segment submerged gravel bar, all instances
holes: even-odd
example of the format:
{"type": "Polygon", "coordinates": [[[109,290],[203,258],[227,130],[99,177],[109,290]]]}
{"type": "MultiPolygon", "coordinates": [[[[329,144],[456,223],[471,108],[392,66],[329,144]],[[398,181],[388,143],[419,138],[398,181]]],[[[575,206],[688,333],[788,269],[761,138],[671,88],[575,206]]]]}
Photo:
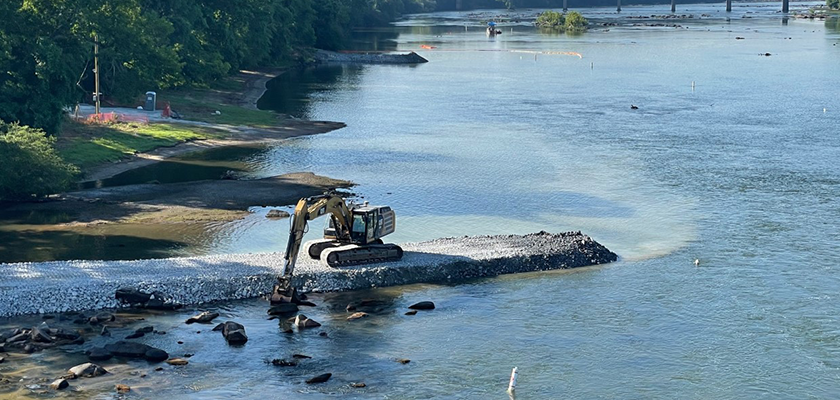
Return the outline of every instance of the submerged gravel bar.
{"type": "MultiPolygon", "coordinates": [[[[0,264],[0,316],[120,307],[114,295],[118,288],[133,287],[145,292],[161,292],[178,304],[197,304],[212,301],[257,297],[270,291],[283,264],[282,253],[260,253],[129,261],[65,261],[0,264]]],[[[406,253],[401,261],[333,269],[304,257],[299,258],[293,283],[304,292],[328,292],[417,283],[456,282],[472,278],[522,272],[572,268],[611,262],[617,259],[616,255],[589,237],[578,232],[555,234],[542,232],[528,235],[507,235],[446,238],[416,243],[401,244],[406,253]]]]}

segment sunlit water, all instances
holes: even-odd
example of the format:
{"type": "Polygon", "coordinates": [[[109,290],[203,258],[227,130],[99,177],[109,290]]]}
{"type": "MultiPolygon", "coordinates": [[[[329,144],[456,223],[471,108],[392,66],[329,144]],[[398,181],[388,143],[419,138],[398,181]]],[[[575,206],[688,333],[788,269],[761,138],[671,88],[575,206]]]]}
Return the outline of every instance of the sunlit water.
{"type": "MultiPolygon", "coordinates": [[[[840,107],[837,96],[840,78],[840,34],[834,22],[789,19],[784,25],[776,3],[736,4],[728,22],[722,5],[679,5],[677,14],[694,14],[694,19],[672,21],[682,28],[608,26],[578,36],[542,34],[522,23],[503,26],[501,37],[486,38],[479,23],[452,12],[411,18],[395,27],[397,49],[417,51],[431,62],[422,65],[342,67],[285,76],[301,88],[288,94],[269,93],[260,105],[300,117],[347,122],[347,128],[236,156],[246,176],[259,177],[304,170],[358,183],[353,191],[371,202],[392,205],[399,217],[394,242],[424,240],[442,236],[582,230],[623,257],[619,263],[567,273],[530,274],[483,280],[456,286],[416,286],[315,298],[320,307],[306,313],[325,324],[328,340],[314,332],[286,335],[264,318],[265,303],[250,300],[221,307],[225,316],[244,323],[253,335],[244,348],[227,348],[219,338],[186,341],[195,355],[188,367],[146,378],[158,383],[140,392],[152,397],[224,398],[229,396],[303,398],[503,398],[511,367],[519,367],[518,399],[577,398],[840,398],[840,333],[837,302],[840,174],[840,107]],[[346,322],[343,307],[351,300],[366,297],[387,298],[391,306],[364,321],[346,322]],[[282,369],[265,363],[300,351],[316,357],[296,369],[282,369]],[[431,298],[440,308],[412,317],[403,316],[407,304],[431,298]],[[329,371],[335,378],[322,386],[305,386],[303,379],[329,371]],[[538,52],[578,52],[583,57],[542,54],[538,52]],[[347,388],[353,381],[366,381],[366,389],[347,388]],[[406,366],[395,362],[395,357],[412,359],[406,366]]],[[[250,218],[214,228],[202,248],[181,252],[242,252],[282,250],[289,222],[266,221],[260,208],[250,218]]],[[[182,351],[174,341],[199,335],[181,323],[189,312],[150,318],[171,333],[149,342],[171,352],[182,351]]],[[[668,7],[624,7],[621,16],[663,14],[668,7]]],[[[617,21],[611,9],[584,9],[583,14],[603,22],[617,21]]],[[[315,222],[308,237],[317,237],[322,224],[315,222]]]]}

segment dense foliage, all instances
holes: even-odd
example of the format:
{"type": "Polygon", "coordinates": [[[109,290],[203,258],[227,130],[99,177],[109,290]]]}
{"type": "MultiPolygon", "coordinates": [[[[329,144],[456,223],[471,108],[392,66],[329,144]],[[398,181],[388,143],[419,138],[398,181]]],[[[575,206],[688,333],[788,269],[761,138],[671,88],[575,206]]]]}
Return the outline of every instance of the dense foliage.
{"type": "Polygon", "coordinates": [[[840,0],[826,0],[826,3],[829,8],[834,9],[840,9],[840,0]]]}
{"type": "Polygon", "coordinates": [[[63,161],[56,153],[53,146],[55,138],[49,137],[41,130],[31,128],[17,124],[8,124],[0,121],[0,185],[0,201],[28,200],[63,191],[72,183],[74,177],[78,172],[77,168],[63,161]]]}
{"type": "Polygon", "coordinates": [[[98,36],[102,97],[104,101],[128,102],[148,90],[205,84],[243,68],[253,68],[287,62],[297,57],[298,50],[313,47],[337,49],[343,45],[351,27],[388,23],[403,13],[434,11],[435,0],[64,0],[2,0],[0,6],[3,22],[0,26],[0,120],[41,128],[52,134],[58,131],[64,108],[93,96],[93,58],[94,34],[98,36]]]}
{"type": "Polygon", "coordinates": [[[547,10],[539,15],[535,23],[538,26],[542,28],[556,29],[570,31],[577,31],[586,29],[588,22],[581,14],[575,11],[570,12],[566,15],[552,10],[547,10]]]}
{"type": "Polygon", "coordinates": [[[565,24],[565,17],[562,13],[550,10],[547,10],[539,15],[536,20],[535,24],[540,27],[551,28],[563,27],[565,24]]]}

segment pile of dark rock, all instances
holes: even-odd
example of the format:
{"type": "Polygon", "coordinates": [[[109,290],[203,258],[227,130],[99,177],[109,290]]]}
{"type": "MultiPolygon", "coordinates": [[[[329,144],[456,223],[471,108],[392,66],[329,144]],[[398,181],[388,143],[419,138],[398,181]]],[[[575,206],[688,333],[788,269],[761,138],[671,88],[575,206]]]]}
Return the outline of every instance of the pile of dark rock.
{"type": "Polygon", "coordinates": [[[37,326],[29,328],[14,328],[4,331],[0,331],[0,352],[6,352],[19,351],[27,353],[33,353],[44,349],[67,344],[80,344],[84,343],[84,339],[79,332],[71,330],[56,328],[52,328],[45,322],[37,326]]]}
{"type": "Polygon", "coordinates": [[[158,310],[172,310],[180,308],[182,305],[173,302],[171,297],[161,292],[156,291],[151,293],[146,293],[135,288],[131,287],[121,288],[116,290],[115,297],[121,303],[139,308],[158,310]]]}

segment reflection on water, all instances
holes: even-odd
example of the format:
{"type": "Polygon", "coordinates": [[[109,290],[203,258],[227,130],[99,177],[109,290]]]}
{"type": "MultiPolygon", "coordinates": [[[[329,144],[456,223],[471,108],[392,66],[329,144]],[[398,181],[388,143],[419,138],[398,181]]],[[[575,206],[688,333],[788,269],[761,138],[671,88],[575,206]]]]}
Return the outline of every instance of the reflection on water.
{"type": "Polygon", "coordinates": [[[257,108],[265,110],[273,110],[299,118],[312,119],[309,114],[310,102],[318,100],[328,100],[332,92],[347,86],[352,86],[365,67],[360,65],[328,65],[330,66],[312,67],[289,70],[268,82],[266,86],[267,90],[257,103],[257,108]]]}

